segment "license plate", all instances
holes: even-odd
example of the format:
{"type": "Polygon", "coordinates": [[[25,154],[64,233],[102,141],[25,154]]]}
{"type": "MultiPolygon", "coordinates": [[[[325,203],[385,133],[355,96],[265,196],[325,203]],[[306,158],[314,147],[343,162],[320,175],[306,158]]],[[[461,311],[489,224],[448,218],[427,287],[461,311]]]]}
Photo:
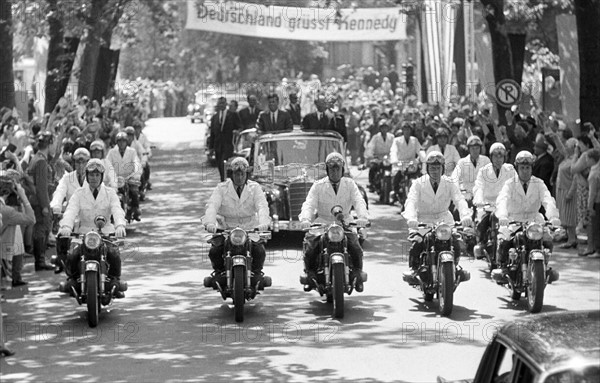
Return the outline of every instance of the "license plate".
{"type": "Polygon", "coordinates": [[[98,271],[98,263],[94,262],[89,262],[91,263],[86,263],[86,271],[98,271]]]}
{"type": "Polygon", "coordinates": [[[301,230],[301,223],[298,221],[291,221],[289,226],[289,230],[301,230]]]}
{"type": "Polygon", "coordinates": [[[233,265],[245,265],[245,258],[241,257],[237,257],[233,259],[233,265]]]}

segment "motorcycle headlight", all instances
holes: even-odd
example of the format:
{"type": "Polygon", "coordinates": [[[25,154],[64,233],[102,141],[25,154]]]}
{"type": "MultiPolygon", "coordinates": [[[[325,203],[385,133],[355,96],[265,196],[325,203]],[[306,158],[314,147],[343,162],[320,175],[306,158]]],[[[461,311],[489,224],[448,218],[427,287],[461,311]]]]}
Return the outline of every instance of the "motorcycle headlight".
{"type": "Polygon", "coordinates": [[[102,242],[102,239],[98,233],[94,232],[90,232],[85,235],[84,240],[84,245],[90,250],[94,250],[98,248],[102,242]]]}
{"type": "Polygon", "coordinates": [[[407,173],[415,173],[417,170],[417,166],[415,164],[411,163],[407,168],[407,173]]]}
{"type": "Polygon", "coordinates": [[[446,224],[442,224],[438,226],[437,227],[435,231],[437,239],[442,240],[448,240],[450,239],[452,234],[452,230],[450,226],[446,224]]]}
{"type": "Polygon", "coordinates": [[[327,235],[330,242],[341,242],[344,238],[344,231],[342,227],[337,225],[332,225],[328,230],[328,231],[327,235]]]}
{"type": "Polygon", "coordinates": [[[245,231],[241,229],[235,229],[231,231],[230,237],[231,243],[235,246],[240,246],[245,244],[247,237],[247,235],[245,231]]]}
{"type": "Polygon", "coordinates": [[[536,223],[531,223],[527,228],[526,233],[528,238],[532,240],[541,240],[543,236],[543,229],[541,225],[536,223]]]}

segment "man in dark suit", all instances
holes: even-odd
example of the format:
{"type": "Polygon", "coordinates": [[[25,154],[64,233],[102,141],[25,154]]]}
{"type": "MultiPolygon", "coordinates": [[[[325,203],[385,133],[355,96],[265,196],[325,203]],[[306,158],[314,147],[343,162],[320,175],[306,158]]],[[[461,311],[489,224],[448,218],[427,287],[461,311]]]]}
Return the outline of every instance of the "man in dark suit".
{"type": "Polygon", "coordinates": [[[241,129],[240,121],[238,117],[227,109],[227,101],[225,97],[220,97],[218,100],[215,113],[211,120],[210,130],[209,147],[215,150],[216,160],[222,183],[225,179],[225,175],[224,162],[233,156],[233,131],[241,129]]]}
{"type": "Polygon", "coordinates": [[[536,155],[536,159],[533,165],[532,170],[532,175],[537,177],[543,180],[545,184],[549,191],[552,191],[552,187],[550,182],[554,168],[554,158],[547,152],[548,146],[544,141],[536,141],[534,148],[534,154],[536,155]]]}
{"type": "Polygon", "coordinates": [[[277,131],[293,130],[293,125],[292,118],[287,111],[279,109],[279,98],[277,94],[273,93],[268,96],[268,105],[269,109],[260,113],[257,122],[257,129],[260,134],[268,132],[277,131]]]}
{"type": "Polygon", "coordinates": [[[51,178],[51,171],[48,160],[50,140],[51,135],[46,135],[39,132],[37,145],[38,150],[28,166],[27,171],[28,175],[32,178],[35,186],[35,193],[30,196],[30,202],[34,211],[36,221],[33,227],[33,253],[35,261],[35,271],[52,270],[55,268],[47,263],[45,257],[47,245],[47,239],[51,229],[52,223],[48,182],[51,178]]]}
{"type": "Polygon", "coordinates": [[[292,121],[294,125],[300,125],[301,123],[301,107],[298,102],[298,97],[296,93],[290,93],[289,96],[289,105],[287,109],[286,109],[291,116],[292,117],[292,121]]]}
{"type": "Polygon", "coordinates": [[[247,96],[247,99],[249,106],[240,110],[238,113],[241,121],[241,125],[243,129],[254,128],[261,110],[257,105],[258,101],[257,96],[252,94],[247,96]]]}
{"type": "Polygon", "coordinates": [[[324,95],[318,95],[315,100],[315,104],[317,111],[308,114],[302,119],[303,130],[320,130],[322,131],[329,130],[338,132],[344,139],[344,141],[347,141],[347,136],[344,117],[341,115],[337,115],[329,109],[329,103],[324,95]]]}

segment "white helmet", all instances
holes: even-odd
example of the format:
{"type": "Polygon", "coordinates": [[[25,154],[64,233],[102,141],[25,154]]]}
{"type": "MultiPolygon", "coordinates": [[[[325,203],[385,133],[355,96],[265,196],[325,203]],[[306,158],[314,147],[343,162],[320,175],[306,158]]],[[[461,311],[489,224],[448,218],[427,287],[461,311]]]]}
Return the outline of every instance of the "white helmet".
{"type": "Polygon", "coordinates": [[[515,160],[515,166],[519,165],[520,164],[532,165],[535,161],[535,156],[531,153],[528,151],[521,151],[516,155],[515,160]]]}
{"type": "Polygon", "coordinates": [[[235,157],[237,158],[233,159],[230,166],[232,171],[240,170],[244,171],[248,171],[249,165],[248,161],[245,158],[241,157],[235,157]]]}
{"type": "Polygon", "coordinates": [[[504,155],[506,153],[506,149],[504,145],[502,143],[498,142],[497,142],[493,144],[492,144],[489,152],[491,156],[494,152],[498,152],[504,155]]]}
{"type": "Polygon", "coordinates": [[[332,165],[336,164],[342,166],[344,166],[345,162],[343,157],[340,153],[336,152],[331,152],[326,158],[326,162],[325,160],[326,165],[332,165]]]}
{"type": "Polygon", "coordinates": [[[437,151],[431,151],[431,152],[427,154],[426,161],[427,164],[436,164],[445,165],[445,158],[443,154],[441,152],[437,151]]]}
{"type": "Polygon", "coordinates": [[[90,159],[86,165],[85,169],[87,174],[87,172],[98,171],[103,174],[104,174],[105,170],[105,167],[102,161],[98,159],[90,159]]]}

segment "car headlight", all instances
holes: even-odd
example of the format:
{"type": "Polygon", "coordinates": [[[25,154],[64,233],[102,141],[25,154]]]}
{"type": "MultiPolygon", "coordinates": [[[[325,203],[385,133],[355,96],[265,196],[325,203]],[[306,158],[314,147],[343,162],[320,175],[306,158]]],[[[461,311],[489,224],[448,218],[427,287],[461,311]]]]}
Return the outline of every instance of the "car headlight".
{"type": "Polygon", "coordinates": [[[246,241],[247,235],[245,231],[241,229],[235,229],[231,231],[230,236],[231,243],[235,246],[239,246],[244,245],[246,241]]]}
{"type": "Polygon", "coordinates": [[[102,242],[102,238],[101,237],[98,233],[94,232],[90,232],[85,235],[84,240],[84,245],[90,250],[94,250],[98,248],[102,242]]]}
{"type": "Polygon", "coordinates": [[[337,225],[332,225],[328,230],[327,236],[330,242],[341,242],[344,238],[344,231],[342,227],[337,225]]]}
{"type": "Polygon", "coordinates": [[[436,235],[437,240],[448,240],[451,238],[452,230],[450,226],[446,224],[442,224],[438,226],[437,226],[435,231],[436,235]]]}
{"type": "Polygon", "coordinates": [[[543,236],[543,229],[541,225],[536,223],[531,223],[527,228],[526,233],[528,238],[532,240],[541,240],[543,236]]]}

